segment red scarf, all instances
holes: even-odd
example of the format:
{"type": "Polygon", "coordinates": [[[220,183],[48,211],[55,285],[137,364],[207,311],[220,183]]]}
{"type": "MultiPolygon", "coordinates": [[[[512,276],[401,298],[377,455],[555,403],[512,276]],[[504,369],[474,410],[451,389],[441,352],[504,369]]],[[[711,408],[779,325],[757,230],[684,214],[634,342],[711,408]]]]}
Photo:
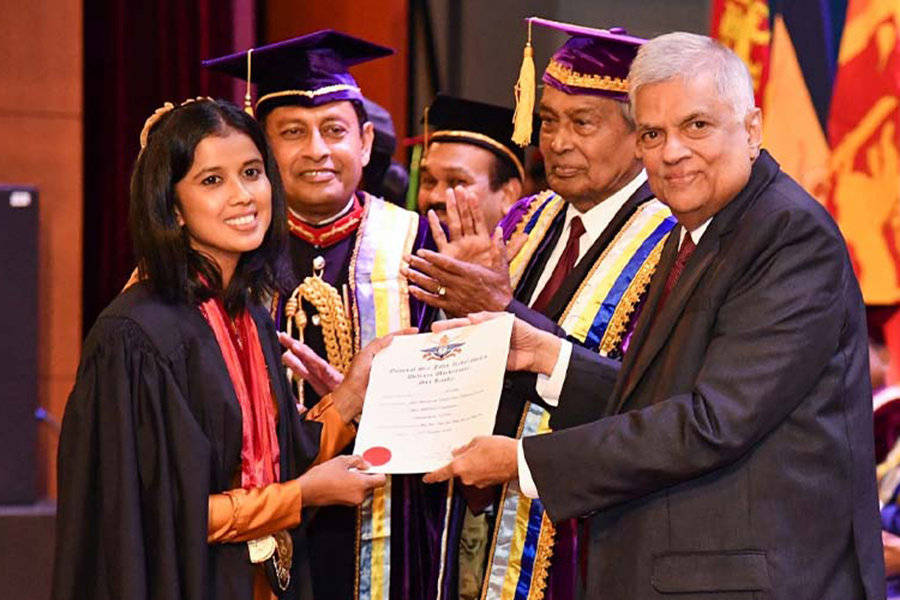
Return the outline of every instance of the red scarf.
{"type": "Polygon", "coordinates": [[[240,406],[242,418],[241,484],[244,489],[257,488],[279,481],[280,475],[279,461],[280,453],[276,432],[274,408],[268,372],[255,324],[246,308],[232,322],[225,309],[220,299],[210,299],[200,304],[199,308],[211,327],[221,350],[240,406]]]}

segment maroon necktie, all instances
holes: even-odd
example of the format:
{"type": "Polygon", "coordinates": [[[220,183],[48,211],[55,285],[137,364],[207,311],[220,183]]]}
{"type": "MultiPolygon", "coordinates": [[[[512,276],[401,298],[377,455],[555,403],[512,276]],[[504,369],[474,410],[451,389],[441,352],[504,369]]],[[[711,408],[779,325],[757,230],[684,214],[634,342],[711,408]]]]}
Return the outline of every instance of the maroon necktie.
{"type": "Polygon", "coordinates": [[[664,290],[657,305],[656,311],[657,315],[663,307],[670,293],[675,286],[683,271],[688,260],[696,248],[696,246],[690,234],[686,233],[675,261],[668,274],[665,284],[664,290]]]}
{"type": "Polygon", "coordinates": [[[576,216],[571,220],[569,235],[566,245],[553,272],[541,291],[537,299],[532,305],[533,310],[543,313],[569,273],[574,269],[579,253],[579,240],[585,229],[580,217],[576,216]]]}
{"type": "MultiPolygon", "coordinates": [[[[652,331],[656,320],[663,308],[670,293],[674,288],[684,269],[687,261],[696,248],[690,233],[686,233],[674,263],[670,269],[666,279],[664,289],[659,299],[648,323],[647,328],[652,331]]],[[[623,389],[629,389],[633,375],[633,370],[627,373],[623,389]]]]}

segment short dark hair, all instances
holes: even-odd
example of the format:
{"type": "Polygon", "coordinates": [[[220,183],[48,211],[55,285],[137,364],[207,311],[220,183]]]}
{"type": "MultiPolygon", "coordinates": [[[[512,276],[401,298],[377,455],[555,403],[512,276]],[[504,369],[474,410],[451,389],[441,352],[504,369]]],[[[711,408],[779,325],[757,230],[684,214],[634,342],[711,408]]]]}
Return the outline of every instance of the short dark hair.
{"type": "MultiPolygon", "coordinates": [[[[257,109],[257,118],[264,128],[266,119],[274,109],[284,106],[302,106],[297,103],[296,97],[287,96],[268,100],[264,103],[262,107],[257,109]]],[[[361,135],[364,126],[369,120],[368,115],[361,100],[345,100],[351,103],[358,120],[359,127],[361,135]]]]}
{"type": "Polygon", "coordinates": [[[489,187],[492,192],[496,192],[509,180],[514,178],[522,180],[518,169],[509,159],[500,156],[492,152],[493,160],[489,173],[489,187]]]}
{"type": "Polygon", "coordinates": [[[286,204],[277,166],[259,124],[250,116],[226,101],[199,100],[175,108],[162,116],[150,131],[146,147],[139,154],[131,179],[129,223],[140,276],[166,301],[194,303],[215,296],[221,297],[229,314],[233,316],[245,307],[249,297],[257,303],[274,291],[283,290],[287,266],[286,251],[287,245],[286,204]],[[192,166],[196,147],[206,136],[226,136],[231,130],[247,135],[254,143],[262,156],[272,192],[272,220],[260,247],[242,255],[227,289],[223,289],[220,269],[210,257],[191,248],[188,231],[179,224],[176,212],[179,200],[175,191],[176,184],[184,178],[192,166]]]}

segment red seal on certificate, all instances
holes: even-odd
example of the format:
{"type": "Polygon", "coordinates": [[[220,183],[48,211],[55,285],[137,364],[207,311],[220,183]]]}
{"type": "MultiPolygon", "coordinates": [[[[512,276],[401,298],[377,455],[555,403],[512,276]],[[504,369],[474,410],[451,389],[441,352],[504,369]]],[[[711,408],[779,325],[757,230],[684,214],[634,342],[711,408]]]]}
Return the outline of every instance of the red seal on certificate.
{"type": "Polygon", "coordinates": [[[392,456],[391,452],[388,448],[377,446],[367,449],[361,456],[374,467],[382,466],[390,461],[392,456]]]}

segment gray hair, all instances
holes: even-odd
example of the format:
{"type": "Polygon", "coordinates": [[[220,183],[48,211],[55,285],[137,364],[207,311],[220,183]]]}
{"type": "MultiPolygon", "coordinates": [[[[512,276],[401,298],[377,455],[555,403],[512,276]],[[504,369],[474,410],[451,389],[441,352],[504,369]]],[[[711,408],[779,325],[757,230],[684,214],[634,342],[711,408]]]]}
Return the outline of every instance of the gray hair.
{"type": "Polygon", "coordinates": [[[704,72],[711,73],[722,98],[731,105],[736,115],[743,116],[755,107],[753,81],[745,64],[735,53],[717,41],[706,36],[683,32],[674,32],[657,37],[642,45],[629,70],[629,98],[633,114],[637,90],[645,85],[667,81],[677,77],[688,79],[704,72]]]}
{"type": "Polygon", "coordinates": [[[631,106],[629,102],[621,101],[615,101],[619,106],[622,117],[630,131],[634,131],[636,127],[633,117],[633,112],[631,106]]]}

